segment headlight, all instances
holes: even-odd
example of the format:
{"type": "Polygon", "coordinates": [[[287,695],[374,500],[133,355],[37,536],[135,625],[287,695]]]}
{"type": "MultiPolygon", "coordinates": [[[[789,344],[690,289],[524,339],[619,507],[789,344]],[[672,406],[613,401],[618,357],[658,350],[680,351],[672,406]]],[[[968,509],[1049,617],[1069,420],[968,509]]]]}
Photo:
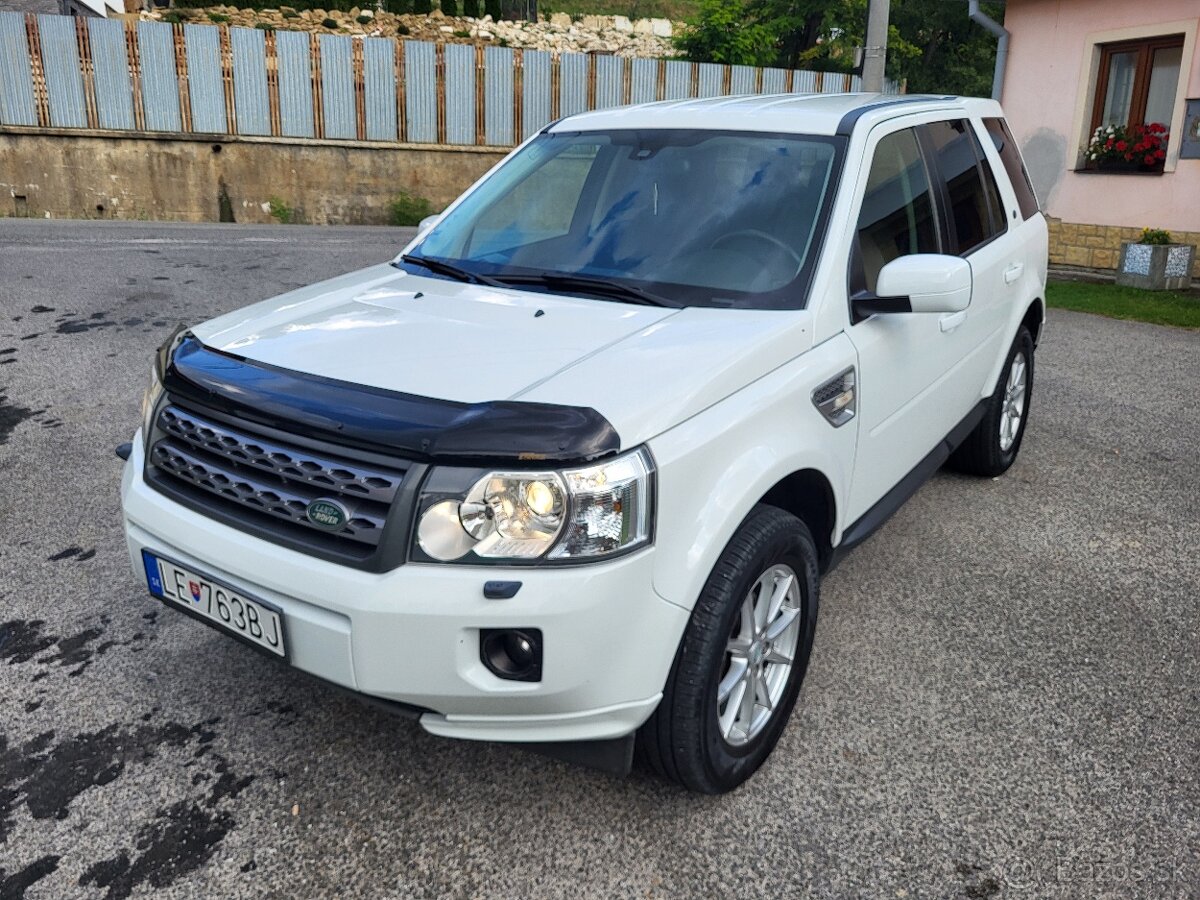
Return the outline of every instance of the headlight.
{"type": "Polygon", "coordinates": [[[601,558],[642,546],[651,539],[652,466],[647,452],[639,450],[607,462],[588,467],[557,471],[467,473],[462,470],[438,469],[432,474],[421,499],[416,541],[419,552],[433,561],[479,562],[490,561],[530,562],[541,559],[563,561],[601,558]],[[469,476],[475,479],[466,490],[454,490],[454,485],[469,476]]]}
{"type": "Polygon", "coordinates": [[[149,385],[143,395],[141,410],[141,420],[143,440],[149,442],[152,429],[154,412],[163,393],[163,379],[175,351],[189,333],[184,325],[178,325],[156,351],[155,360],[151,368],[149,385]]]}
{"type": "Polygon", "coordinates": [[[144,441],[148,441],[152,428],[154,411],[163,392],[163,386],[158,371],[158,366],[151,366],[150,381],[143,395],[141,407],[141,426],[144,441]]]}

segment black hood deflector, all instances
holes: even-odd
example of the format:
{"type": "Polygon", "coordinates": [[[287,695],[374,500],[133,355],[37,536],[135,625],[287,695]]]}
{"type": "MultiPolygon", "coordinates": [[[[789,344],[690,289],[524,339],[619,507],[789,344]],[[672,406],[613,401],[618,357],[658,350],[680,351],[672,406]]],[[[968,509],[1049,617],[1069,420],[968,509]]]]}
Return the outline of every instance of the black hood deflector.
{"type": "Polygon", "coordinates": [[[208,348],[192,335],[184,336],[161,375],[167,392],[177,399],[192,402],[282,430],[298,431],[351,446],[394,453],[416,460],[442,463],[551,462],[558,464],[584,463],[619,452],[621,440],[612,425],[593,408],[513,401],[462,403],[407,394],[284,369],[208,348]]]}

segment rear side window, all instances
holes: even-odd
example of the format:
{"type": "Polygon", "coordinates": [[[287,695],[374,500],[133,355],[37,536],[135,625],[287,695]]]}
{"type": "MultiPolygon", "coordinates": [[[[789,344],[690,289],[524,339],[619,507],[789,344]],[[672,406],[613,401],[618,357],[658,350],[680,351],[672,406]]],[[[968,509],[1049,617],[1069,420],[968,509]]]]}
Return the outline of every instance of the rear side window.
{"type": "Polygon", "coordinates": [[[982,166],[982,150],[967,120],[931,122],[926,128],[937,157],[937,165],[947,185],[953,230],[959,254],[965,255],[1002,232],[1005,225],[991,171],[985,172],[982,166]]]}
{"type": "Polygon", "coordinates": [[[865,289],[874,292],[879,272],[886,263],[908,254],[940,252],[937,223],[929,179],[915,134],[911,128],[885,136],[878,144],[872,162],[858,223],[859,250],[865,289]]]}
{"type": "Polygon", "coordinates": [[[1030,178],[1021,158],[1015,142],[1005,120],[1001,118],[985,118],[983,122],[999,154],[1017,198],[1019,208],[1023,218],[1028,219],[1039,211],[1039,206],[1030,178]]]}
{"type": "Polygon", "coordinates": [[[983,175],[985,187],[989,200],[989,204],[993,214],[993,220],[995,228],[1003,233],[1007,228],[1006,211],[1001,199],[994,172],[986,157],[973,129],[971,129],[972,142],[979,157],[980,169],[983,175]]]}

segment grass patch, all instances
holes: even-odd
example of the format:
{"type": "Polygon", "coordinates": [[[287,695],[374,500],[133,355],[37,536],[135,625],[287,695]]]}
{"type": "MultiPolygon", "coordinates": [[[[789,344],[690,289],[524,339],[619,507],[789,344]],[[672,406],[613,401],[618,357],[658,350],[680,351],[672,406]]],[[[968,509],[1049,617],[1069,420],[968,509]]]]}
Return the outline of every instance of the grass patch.
{"type": "Polygon", "coordinates": [[[1200,292],[1148,291],[1111,284],[1095,284],[1080,282],[1051,282],[1047,287],[1047,302],[1050,307],[1099,314],[1114,318],[1189,328],[1200,328],[1200,292]]]}
{"type": "Polygon", "coordinates": [[[389,216],[390,224],[394,226],[417,226],[423,218],[433,214],[432,206],[427,199],[402,191],[389,203],[389,216]]]}

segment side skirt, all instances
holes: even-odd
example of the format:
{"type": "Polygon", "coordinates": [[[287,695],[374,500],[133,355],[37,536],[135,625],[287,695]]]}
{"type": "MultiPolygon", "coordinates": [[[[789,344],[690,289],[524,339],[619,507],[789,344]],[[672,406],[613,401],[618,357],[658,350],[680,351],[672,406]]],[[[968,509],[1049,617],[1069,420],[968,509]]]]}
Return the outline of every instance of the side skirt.
{"type": "Polygon", "coordinates": [[[879,528],[943,465],[950,455],[966,438],[982,419],[986,411],[988,400],[983,400],[903,478],[873,506],[843,532],[841,543],[834,549],[825,572],[831,571],[850,551],[868,538],[879,528]]]}

